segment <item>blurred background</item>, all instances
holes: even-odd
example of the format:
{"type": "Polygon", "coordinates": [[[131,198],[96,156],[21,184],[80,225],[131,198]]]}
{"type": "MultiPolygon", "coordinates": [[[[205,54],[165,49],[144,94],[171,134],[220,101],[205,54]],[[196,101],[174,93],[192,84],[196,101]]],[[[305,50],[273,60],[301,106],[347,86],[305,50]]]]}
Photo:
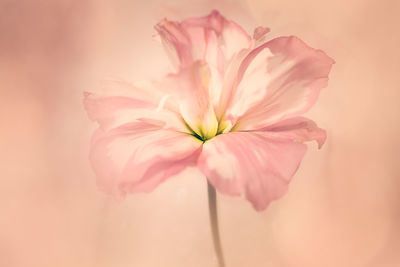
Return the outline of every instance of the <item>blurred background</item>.
{"type": "Polygon", "coordinates": [[[89,121],[82,107],[82,91],[96,91],[101,78],[112,75],[132,81],[144,80],[165,72],[169,67],[161,46],[152,39],[153,25],[164,17],[175,19],[204,15],[214,9],[243,25],[248,32],[260,25],[271,27],[270,37],[295,34],[313,47],[322,49],[336,60],[328,88],[323,89],[316,107],[307,115],[328,131],[328,140],[321,152],[312,144],[285,197],[271,205],[266,211],[258,213],[243,199],[219,196],[219,212],[222,241],[227,267],[393,267],[400,266],[400,106],[400,30],[400,2],[395,0],[372,1],[366,0],[321,1],[317,0],[246,0],[242,1],[180,0],[169,1],[155,0],[0,0],[0,267],[169,267],[193,267],[216,266],[208,220],[206,181],[198,172],[190,169],[162,184],[153,193],[133,195],[121,202],[98,192],[88,161],[89,139],[96,126],[89,121]]]}

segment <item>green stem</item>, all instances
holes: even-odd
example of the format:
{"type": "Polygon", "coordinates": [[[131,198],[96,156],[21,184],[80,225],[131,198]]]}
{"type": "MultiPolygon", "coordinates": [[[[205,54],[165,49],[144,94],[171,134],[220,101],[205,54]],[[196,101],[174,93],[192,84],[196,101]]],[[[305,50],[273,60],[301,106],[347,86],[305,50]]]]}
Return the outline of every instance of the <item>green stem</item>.
{"type": "Polygon", "coordinates": [[[215,252],[218,260],[219,267],[225,267],[225,265],[222,251],[220,237],[219,232],[218,221],[217,204],[217,200],[216,191],[212,184],[210,184],[207,180],[208,188],[208,199],[209,207],[210,223],[212,234],[215,252]]]}

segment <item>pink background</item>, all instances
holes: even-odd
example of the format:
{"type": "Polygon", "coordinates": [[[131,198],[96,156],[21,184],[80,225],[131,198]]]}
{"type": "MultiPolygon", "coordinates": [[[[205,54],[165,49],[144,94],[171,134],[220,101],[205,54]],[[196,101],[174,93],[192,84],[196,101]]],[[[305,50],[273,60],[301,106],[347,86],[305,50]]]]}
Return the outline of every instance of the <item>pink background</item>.
{"type": "Polygon", "coordinates": [[[399,161],[400,141],[400,48],[400,2],[395,0],[372,1],[360,0],[323,1],[315,0],[296,1],[284,0],[210,1],[66,0],[0,0],[0,267],[147,267],[170,266],[177,267],[214,266],[214,257],[208,220],[205,179],[197,172],[189,170],[163,184],[151,194],[134,195],[121,202],[99,193],[87,159],[89,137],[95,127],[88,119],[82,107],[82,91],[95,91],[99,79],[112,74],[133,81],[155,77],[167,69],[167,60],[160,45],[152,40],[153,25],[164,16],[174,19],[207,14],[212,8],[218,8],[225,16],[242,24],[249,32],[259,24],[272,28],[270,36],[297,35],[313,47],[321,48],[337,61],[331,74],[329,87],[324,89],[315,108],[307,115],[328,131],[328,141],[320,152],[312,145],[291,185],[287,195],[264,212],[258,213],[243,199],[220,196],[219,207],[223,246],[228,267],[338,267],[373,267],[400,266],[400,169],[399,161]]]}

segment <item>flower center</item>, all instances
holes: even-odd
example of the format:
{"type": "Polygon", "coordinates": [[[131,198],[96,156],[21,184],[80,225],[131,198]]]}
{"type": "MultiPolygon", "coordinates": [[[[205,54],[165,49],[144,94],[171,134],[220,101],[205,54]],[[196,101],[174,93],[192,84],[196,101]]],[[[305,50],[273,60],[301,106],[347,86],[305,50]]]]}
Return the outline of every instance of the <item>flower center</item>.
{"type": "Polygon", "coordinates": [[[186,126],[193,136],[202,141],[205,142],[213,138],[218,135],[228,132],[232,129],[232,125],[230,121],[221,119],[223,120],[219,121],[218,120],[216,131],[214,130],[207,129],[202,125],[201,125],[197,127],[198,131],[194,131],[185,121],[185,126],[186,126]]]}

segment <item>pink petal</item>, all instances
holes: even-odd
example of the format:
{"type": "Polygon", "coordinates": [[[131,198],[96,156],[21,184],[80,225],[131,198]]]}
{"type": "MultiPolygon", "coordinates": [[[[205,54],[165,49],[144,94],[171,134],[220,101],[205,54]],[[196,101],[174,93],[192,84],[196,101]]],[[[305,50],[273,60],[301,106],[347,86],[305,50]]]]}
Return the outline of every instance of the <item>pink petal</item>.
{"type": "Polygon", "coordinates": [[[99,123],[100,127],[104,130],[108,130],[133,121],[142,121],[153,122],[154,124],[163,125],[168,128],[183,131],[187,131],[180,116],[171,103],[167,103],[168,95],[164,92],[158,91],[152,87],[147,90],[139,88],[127,82],[116,80],[107,80],[103,82],[103,90],[98,93],[85,93],[84,100],[84,106],[90,119],[99,123]]]}
{"type": "Polygon", "coordinates": [[[235,196],[240,195],[244,195],[252,204],[256,210],[261,210],[266,209],[270,202],[283,196],[287,190],[288,184],[295,173],[307,148],[304,144],[264,132],[229,132],[231,133],[222,134],[204,143],[202,153],[199,158],[198,165],[200,169],[219,192],[235,196]]]}
{"type": "Polygon", "coordinates": [[[265,27],[260,26],[258,27],[254,30],[253,37],[253,39],[258,40],[262,38],[269,32],[270,32],[270,29],[265,27]]]}
{"type": "Polygon", "coordinates": [[[207,64],[197,61],[189,67],[182,69],[178,74],[170,74],[164,83],[164,90],[169,93],[179,106],[180,113],[185,121],[195,133],[203,137],[213,137],[217,132],[218,126],[218,122],[215,115],[209,92],[210,79],[211,73],[207,65],[207,64]]]}
{"type": "Polygon", "coordinates": [[[135,122],[126,124],[107,132],[100,129],[93,136],[90,155],[91,164],[96,174],[99,187],[104,191],[111,194],[124,196],[125,194],[135,192],[148,192],[152,190],[159,184],[168,178],[180,172],[188,166],[194,165],[201,150],[201,144],[203,143],[191,135],[163,129],[160,127],[144,122],[135,122]]]}
{"type": "Polygon", "coordinates": [[[160,37],[165,50],[170,59],[173,66],[177,69],[179,69],[181,65],[185,67],[189,65],[193,62],[193,58],[191,52],[191,41],[189,37],[183,28],[179,23],[175,22],[168,21],[167,19],[162,19],[155,27],[160,37]]]}
{"type": "Polygon", "coordinates": [[[259,130],[259,131],[263,131],[268,132],[268,134],[292,140],[296,142],[316,141],[318,143],[318,147],[320,149],[325,142],[327,137],[325,130],[318,127],[315,122],[306,118],[302,117],[296,117],[281,121],[259,130]]]}
{"type": "Polygon", "coordinates": [[[226,64],[232,57],[236,53],[242,49],[249,47],[251,39],[249,35],[238,25],[231,21],[226,20],[218,11],[213,11],[207,16],[187,19],[182,22],[172,22],[165,19],[158,23],[155,28],[159,34],[166,50],[170,57],[174,66],[178,68],[182,67],[186,67],[197,60],[205,60],[222,74],[226,64]]]}
{"type": "Polygon", "coordinates": [[[283,119],[298,116],[309,110],[315,103],[321,89],[327,85],[328,75],[334,61],[323,52],[309,47],[297,37],[281,37],[272,40],[251,51],[242,62],[234,78],[233,87],[228,88],[229,100],[229,106],[226,111],[227,116],[236,117],[240,121],[235,129],[258,129],[283,119]]]}
{"type": "Polygon", "coordinates": [[[270,29],[266,27],[258,26],[254,31],[253,35],[253,39],[255,43],[255,46],[259,46],[257,45],[264,43],[266,34],[270,32],[270,29]]]}
{"type": "Polygon", "coordinates": [[[240,76],[238,74],[242,62],[246,57],[253,49],[248,49],[243,49],[233,57],[226,69],[226,73],[225,73],[220,95],[219,102],[215,109],[216,111],[217,117],[221,120],[227,117],[232,118],[235,123],[238,116],[233,116],[231,112],[226,114],[227,109],[231,106],[232,100],[235,95],[236,89],[238,85],[240,76]]]}

